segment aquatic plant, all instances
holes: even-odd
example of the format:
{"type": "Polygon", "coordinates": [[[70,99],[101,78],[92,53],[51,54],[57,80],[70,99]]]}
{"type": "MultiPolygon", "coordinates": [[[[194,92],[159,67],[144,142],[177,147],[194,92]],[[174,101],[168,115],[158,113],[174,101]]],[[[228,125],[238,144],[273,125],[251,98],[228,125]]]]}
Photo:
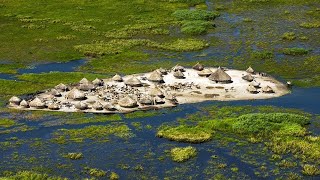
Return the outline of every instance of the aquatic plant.
{"type": "Polygon", "coordinates": [[[315,176],[320,174],[320,170],[316,165],[306,164],[302,166],[302,173],[305,175],[311,176],[315,176]]]}
{"type": "Polygon", "coordinates": [[[6,128],[14,126],[16,123],[14,120],[10,119],[0,119],[0,129],[2,127],[6,128]]]}
{"type": "Polygon", "coordinates": [[[112,171],[109,177],[110,180],[118,180],[120,177],[117,173],[113,172],[112,171]]]}
{"type": "Polygon", "coordinates": [[[20,171],[14,174],[15,175],[11,175],[4,177],[0,177],[0,179],[7,180],[39,180],[67,180],[67,178],[58,177],[50,176],[46,174],[41,174],[36,172],[30,171],[20,171]]]}
{"type": "Polygon", "coordinates": [[[166,1],[172,3],[186,3],[192,6],[203,3],[205,3],[205,0],[163,0],[161,1],[166,1]]]}
{"type": "Polygon", "coordinates": [[[294,47],[296,48],[285,48],[281,51],[285,54],[288,55],[292,55],[294,56],[299,55],[303,55],[308,54],[309,50],[307,50],[303,48],[298,48],[294,47]]]}
{"type": "Polygon", "coordinates": [[[287,40],[292,40],[296,39],[295,33],[293,32],[287,32],[282,35],[282,39],[287,40]]]}
{"type": "Polygon", "coordinates": [[[106,172],[103,170],[96,168],[84,168],[86,169],[88,174],[91,176],[97,177],[101,177],[106,176],[106,172]]]}
{"type": "Polygon", "coordinates": [[[81,153],[69,153],[64,156],[64,157],[68,158],[72,160],[78,160],[83,158],[83,154],[81,153]]]}
{"type": "Polygon", "coordinates": [[[189,146],[187,147],[176,147],[171,149],[170,152],[172,160],[176,162],[183,162],[188,160],[193,157],[195,157],[197,155],[197,151],[196,148],[192,147],[193,146],[189,146]]]}
{"type": "Polygon", "coordinates": [[[179,10],[175,11],[172,15],[179,20],[213,20],[217,17],[221,15],[220,14],[219,12],[215,12],[203,10],[191,10],[185,9],[183,10],[179,10]]]}
{"type": "Polygon", "coordinates": [[[150,111],[137,111],[130,113],[128,113],[124,115],[126,119],[127,118],[129,119],[138,118],[144,118],[149,117],[156,116],[161,114],[161,112],[157,111],[152,111],[148,110],[150,111]]]}
{"type": "Polygon", "coordinates": [[[303,22],[305,23],[301,23],[300,26],[300,27],[307,28],[319,28],[320,26],[320,22],[303,22]]]}
{"type": "Polygon", "coordinates": [[[198,35],[206,33],[208,28],[213,27],[213,24],[211,22],[207,21],[195,20],[197,21],[183,21],[182,23],[181,32],[186,33],[184,34],[194,35],[198,35]]]}

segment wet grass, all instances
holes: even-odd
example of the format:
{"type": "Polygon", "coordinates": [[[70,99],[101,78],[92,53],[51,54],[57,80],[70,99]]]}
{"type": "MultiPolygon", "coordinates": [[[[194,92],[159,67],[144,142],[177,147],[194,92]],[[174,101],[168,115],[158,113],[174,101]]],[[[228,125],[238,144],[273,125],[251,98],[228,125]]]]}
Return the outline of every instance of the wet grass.
{"type": "Polygon", "coordinates": [[[14,120],[10,119],[0,119],[0,128],[6,128],[11,127],[17,124],[16,123],[14,120]]]}
{"type": "Polygon", "coordinates": [[[197,151],[196,148],[192,147],[193,146],[190,146],[186,147],[176,147],[171,149],[170,152],[172,160],[176,162],[183,162],[188,160],[196,156],[197,155],[197,151]]]}
{"type": "Polygon", "coordinates": [[[18,69],[26,67],[24,65],[20,64],[0,64],[0,73],[12,74],[16,74],[18,69]]]}
{"type": "Polygon", "coordinates": [[[50,175],[35,172],[31,171],[20,171],[14,174],[12,173],[7,173],[9,174],[3,177],[0,177],[0,179],[10,180],[25,179],[45,180],[67,180],[67,178],[58,177],[52,176],[48,176],[50,175]]]}
{"type": "Polygon", "coordinates": [[[157,111],[137,111],[123,115],[126,116],[124,117],[129,119],[138,118],[143,118],[155,116],[162,114],[161,112],[157,111]]]}
{"type": "Polygon", "coordinates": [[[283,51],[284,54],[288,55],[292,55],[294,56],[299,55],[303,55],[308,54],[309,50],[307,50],[303,48],[284,48],[283,51]]]}

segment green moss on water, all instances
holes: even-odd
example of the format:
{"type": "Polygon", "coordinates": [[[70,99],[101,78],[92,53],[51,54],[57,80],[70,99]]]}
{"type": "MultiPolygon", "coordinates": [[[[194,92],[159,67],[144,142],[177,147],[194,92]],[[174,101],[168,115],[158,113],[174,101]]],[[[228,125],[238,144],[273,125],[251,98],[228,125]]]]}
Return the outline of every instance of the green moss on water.
{"type": "Polygon", "coordinates": [[[292,55],[294,56],[299,55],[303,55],[308,54],[309,50],[307,50],[303,48],[285,48],[281,51],[285,54],[288,55],[292,55]]]}
{"type": "Polygon", "coordinates": [[[16,123],[14,120],[10,119],[0,119],[0,128],[6,128],[11,127],[17,124],[16,123]]]}
{"type": "Polygon", "coordinates": [[[157,116],[163,113],[159,112],[160,111],[136,111],[134,112],[125,114],[125,116],[124,114],[125,118],[131,119],[136,118],[145,118],[150,117],[157,116]]]}
{"type": "Polygon", "coordinates": [[[311,176],[315,176],[320,174],[320,170],[316,165],[306,164],[302,166],[302,173],[305,175],[311,176]]]}
{"type": "Polygon", "coordinates": [[[109,178],[111,180],[116,180],[120,179],[120,177],[117,173],[113,172],[111,172],[109,178]]]}
{"type": "Polygon", "coordinates": [[[176,162],[183,162],[189,160],[189,159],[195,157],[197,154],[197,152],[196,148],[192,147],[193,146],[189,146],[187,147],[176,147],[171,149],[170,152],[172,160],[176,162]]]}

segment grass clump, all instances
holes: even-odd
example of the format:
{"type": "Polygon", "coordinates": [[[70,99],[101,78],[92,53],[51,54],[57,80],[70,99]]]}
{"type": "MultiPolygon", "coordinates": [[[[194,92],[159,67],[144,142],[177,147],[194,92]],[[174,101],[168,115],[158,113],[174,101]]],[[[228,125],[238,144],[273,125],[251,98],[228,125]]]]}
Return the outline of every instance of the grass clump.
{"type": "Polygon", "coordinates": [[[163,0],[161,1],[166,1],[172,3],[185,3],[191,6],[197,5],[203,3],[205,3],[205,0],[163,0]]]}
{"type": "Polygon", "coordinates": [[[310,29],[311,28],[319,28],[320,26],[320,22],[312,22],[314,23],[308,22],[303,22],[305,23],[301,23],[300,26],[301,27],[310,29]]]}
{"type": "Polygon", "coordinates": [[[285,48],[283,49],[283,53],[287,55],[292,55],[294,56],[299,55],[303,55],[308,54],[309,50],[303,49],[305,48],[299,48],[296,47],[292,48],[285,48]]]}
{"type": "Polygon", "coordinates": [[[255,51],[251,54],[252,58],[253,58],[261,60],[268,59],[272,59],[274,57],[274,53],[270,51],[255,51]]]}
{"type": "Polygon", "coordinates": [[[91,176],[97,177],[101,177],[106,176],[107,173],[103,170],[96,168],[84,168],[86,169],[88,174],[91,176]]]}
{"type": "Polygon", "coordinates": [[[158,111],[136,111],[134,112],[125,114],[125,116],[124,114],[125,118],[131,119],[136,118],[143,118],[156,116],[162,114],[158,111]]]}
{"type": "Polygon", "coordinates": [[[33,180],[67,180],[67,178],[58,177],[50,176],[46,174],[41,174],[36,172],[30,171],[20,171],[16,173],[16,174],[4,177],[0,177],[1,180],[33,180]]]}
{"type": "Polygon", "coordinates": [[[172,15],[176,18],[181,21],[184,20],[207,20],[205,21],[213,20],[220,15],[218,12],[215,12],[203,10],[196,9],[198,10],[189,10],[185,9],[183,10],[179,10],[175,11],[172,15]]]}
{"type": "Polygon", "coordinates": [[[182,148],[177,147],[173,148],[170,152],[172,160],[176,162],[183,162],[189,160],[191,158],[195,157],[197,155],[197,151],[196,148],[192,147],[193,146],[190,146],[182,148]]]}
{"type": "Polygon", "coordinates": [[[110,180],[116,180],[120,179],[120,177],[117,173],[113,172],[112,171],[109,177],[110,180]]]}
{"type": "Polygon", "coordinates": [[[208,28],[212,27],[212,23],[208,21],[197,20],[195,21],[186,21],[182,22],[181,32],[185,34],[193,35],[197,35],[204,34],[206,33],[208,28]]]}
{"type": "Polygon", "coordinates": [[[20,64],[0,64],[0,73],[12,74],[16,74],[18,69],[26,67],[24,65],[20,64]]]}
{"type": "Polygon", "coordinates": [[[296,39],[295,33],[293,32],[287,32],[282,35],[282,39],[287,40],[292,40],[296,39]]]}
{"type": "Polygon", "coordinates": [[[302,173],[305,175],[311,176],[315,176],[320,175],[320,169],[315,165],[306,164],[302,166],[302,173]]]}
{"type": "Polygon", "coordinates": [[[8,119],[0,119],[0,129],[2,127],[6,128],[11,127],[17,124],[16,123],[14,120],[8,119]]]}
{"type": "Polygon", "coordinates": [[[165,127],[163,128],[157,132],[157,136],[160,137],[166,138],[170,140],[181,142],[199,143],[203,142],[208,141],[212,138],[212,132],[208,131],[207,130],[197,126],[193,127],[186,126],[184,125],[180,125],[182,126],[174,127],[165,127]]]}
{"type": "Polygon", "coordinates": [[[83,158],[84,157],[82,153],[69,153],[64,156],[67,158],[73,160],[78,160],[83,158]]]}

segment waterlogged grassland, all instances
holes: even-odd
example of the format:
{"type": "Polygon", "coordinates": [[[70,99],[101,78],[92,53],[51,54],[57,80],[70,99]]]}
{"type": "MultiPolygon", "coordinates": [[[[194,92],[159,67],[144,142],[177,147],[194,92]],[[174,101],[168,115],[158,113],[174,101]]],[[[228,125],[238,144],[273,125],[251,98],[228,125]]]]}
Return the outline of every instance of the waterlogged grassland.
{"type": "Polygon", "coordinates": [[[173,161],[178,162],[183,162],[189,160],[191,158],[196,156],[197,155],[197,151],[196,148],[192,147],[193,146],[190,146],[186,147],[176,147],[171,149],[170,152],[171,156],[173,161]]]}

